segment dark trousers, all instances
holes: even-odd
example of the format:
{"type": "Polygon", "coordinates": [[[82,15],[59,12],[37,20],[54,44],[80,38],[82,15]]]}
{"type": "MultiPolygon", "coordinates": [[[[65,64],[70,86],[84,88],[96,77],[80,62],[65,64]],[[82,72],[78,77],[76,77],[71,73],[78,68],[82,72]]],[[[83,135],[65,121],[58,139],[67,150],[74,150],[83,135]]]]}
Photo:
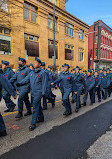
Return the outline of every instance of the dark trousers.
{"type": "Polygon", "coordinates": [[[36,124],[38,118],[38,120],[44,120],[44,116],[41,105],[41,94],[37,94],[36,96],[32,98],[33,102],[33,109],[32,120],[31,124],[36,124]]]}
{"type": "Polygon", "coordinates": [[[101,97],[100,88],[93,88],[93,103],[95,103],[96,93],[97,92],[98,101],[101,101],[101,97]]]}
{"type": "Polygon", "coordinates": [[[10,109],[11,107],[15,107],[16,105],[11,99],[11,98],[10,94],[6,91],[4,90],[3,94],[3,98],[5,102],[7,108],[10,109]]]}
{"type": "Polygon", "coordinates": [[[29,99],[28,93],[26,92],[20,92],[18,100],[18,111],[22,113],[23,109],[23,103],[25,103],[25,105],[28,111],[31,111],[31,105],[29,99]]]}
{"type": "Polygon", "coordinates": [[[0,132],[3,132],[5,129],[6,131],[6,129],[1,113],[0,116],[0,132]]]}
{"type": "Polygon", "coordinates": [[[71,112],[72,111],[71,106],[69,99],[69,96],[71,92],[71,89],[66,89],[65,91],[64,89],[63,100],[62,98],[63,102],[63,104],[65,108],[66,113],[67,112],[71,112]]]}
{"type": "Polygon", "coordinates": [[[108,91],[108,90],[109,89],[105,88],[100,91],[102,91],[102,95],[103,99],[107,99],[108,91]]]}
{"type": "Polygon", "coordinates": [[[91,91],[86,91],[84,97],[84,103],[88,102],[87,101],[88,94],[89,92],[91,104],[95,103],[94,102],[93,97],[93,89],[89,90],[91,91]]]}

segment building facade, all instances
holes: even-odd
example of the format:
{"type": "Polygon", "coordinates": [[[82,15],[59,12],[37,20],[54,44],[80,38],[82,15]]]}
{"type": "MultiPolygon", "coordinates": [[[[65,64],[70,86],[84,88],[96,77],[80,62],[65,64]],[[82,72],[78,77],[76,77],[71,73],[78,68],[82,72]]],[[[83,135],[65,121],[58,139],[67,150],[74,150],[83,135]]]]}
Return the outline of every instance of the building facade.
{"type": "Polygon", "coordinates": [[[68,63],[72,68],[78,65],[82,68],[87,69],[88,67],[88,32],[89,26],[77,18],[70,14],[65,10],[65,0],[24,0],[10,0],[7,2],[4,0],[4,3],[0,4],[0,60],[9,60],[12,67],[17,69],[18,63],[18,56],[26,58],[28,65],[34,61],[35,56],[39,57],[43,61],[45,61],[47,66],[49,65],[53,66],[54,47],[54,43],[53,18],[54,13],[53,6],[53,2],[55,2],[55,36],[56,40],[55,44],[56,60],[56,65],[59,69],[63,63],[68,63]]]}
{"type": "Polygon", "coordinates": [[[112,68],[112,29],[105,24],[105,23],[100,20],[96,22],[95,21],[94,25],[90,26],[88,40],[88,67],[91,68],[103,68],[107,67],[108,68],[112,68]]]}

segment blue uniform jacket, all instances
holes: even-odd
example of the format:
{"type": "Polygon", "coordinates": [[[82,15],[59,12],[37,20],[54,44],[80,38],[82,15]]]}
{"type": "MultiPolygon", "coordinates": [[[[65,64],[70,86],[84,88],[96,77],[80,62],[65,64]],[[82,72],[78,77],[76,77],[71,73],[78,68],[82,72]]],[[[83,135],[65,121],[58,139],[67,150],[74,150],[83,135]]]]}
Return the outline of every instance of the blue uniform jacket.
{"type": "MultiPolygon", "coordinates": [[[[10,79],[11,84],[12,83],[17,82],[18,83],[22,81],[31,71],[26,65],[21,68],[19,68],[15,75],[10,79]]],[[[22,91],[25,92],[29,92],[30,90],[30,84],[29,84],[22,86],[16,89],[20,92],[22,91]]]]}
{"type": "Polygon", "coordinates": [[[10,82],[8,81],[4,75],[0,73],[0,100],[1,102],[2,94],[2,88],[3,88],[8,91],[8,93],[12,96],[16,95],[16,93],[10,82]]]}
{"type": "Polygon", "coordinates": [[[95,87],[98,86],[100,87],[101,83],[101,79],[98,75],[97,78],[95,75],[94,79],[95,77],[95,87]]]}
{"type": "Polygon", "coordinates": [[[61,76],[57,77],[59,78],[57,79],[52,83],[56,84],[60,82],[64,83],[63,84],[63,88],[65,93],[66,89],[71,89],[72,91],[72,86],[73,78],[72,74],[69,72],[65,72],[59,75],[61,76]]]}
{"type": "Polygon", "coordinates": [[[82,74],[78,73],[77,75],[76,73],[73,77],[73,91],[75,92],[76,90],[76,93],[79,89],[81,91],[83,88],[85,84],[85,82],[82,74]]]}
{"type": "Polygon", "coordinates": [[[85,89],[89,92],[93,87],[94,89],[95,83],[95,78],[92,76],[87,76],[85,79],[85,89]]]}
{"type": "Polygon", "coordinates": [[[102,74],[104,75],[101,77],[101,88],[104,89],[108,88],[110,85],[110,77],[107,75],[102,74]]]}
{"type": "Polygon", "coordinates": [[[30,72],[28,76],[23,79],[23,80],[18,83],[22,86],[29,84],[30,84],[31,93],[32,97],[38,98],[38,94],[42,96],[45,95],[47,86],[47,76],[44,70],[40,68],[37,70],[35,70],[35,69],[30,72]]]}

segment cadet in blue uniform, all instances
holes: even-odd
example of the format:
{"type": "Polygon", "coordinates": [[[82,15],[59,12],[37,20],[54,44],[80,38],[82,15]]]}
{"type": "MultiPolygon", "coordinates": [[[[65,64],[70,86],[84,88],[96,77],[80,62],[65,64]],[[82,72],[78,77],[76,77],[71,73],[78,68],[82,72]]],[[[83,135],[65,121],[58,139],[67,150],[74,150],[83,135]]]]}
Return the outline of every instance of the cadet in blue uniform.
{"type": "Polygon", "coordinates": [[[41,98],[45,95],[47,86],[47,75],[43,69],[41,69],[41,60],[36,57],[35,56],[34,69],[34,70],[30,72],[30,73],[27,77],[17,84],[19,86],[24,85],[28,85],[26,84],[30,83],[31,95],[33,99],[33,104],[32,102],[33,107],[33,111],[31,124],[29,128],[30,131],[33,131],[36,127],[36,123],[42,122],[44,121],[44,117],[41,106],[41,98]]]}
{"type": "Polygon", "coordinates": [[[90,70],[88,70],[87,74],[87,78],[85,78],[85,90],[84,101],[85,102],[81,105],[86,106],[87,101],[88,93],[90,94],[90,101],[91,101],[90,105],[94,104],[93,103],[93,89],[95,85],[95,80],[92,75],[92,71],[90,70]]]}
{"type": "Polygon", "coordinates": [[[101,90],[103,99],[106,100],[107,98],[108,92],[108,88],[110,85],[110,78],[107,74],[107,70],[105,68],[104,73],[101,77],[101,90]]]}
{"type": "Polygon", "coordinates": [[[63,97],[62,101],[63,99],[63,104],[65,108],[65,113],[64,111],[63,115],[67,116],[71,114],[72,113],[71,106],[69,99],[69,96],[72,90],[72,82],[73,78],[71,73],[69,71],[70,66],[68,64],[64,64],[64,73],[59,76],[57,80],[56,80],[52,83],[51,84],[51,85],[55,85],[60,82],[62,81],[63,85],[64,93],[63,92],[63,97]]]}
{"type": "MultiPolygon", "coordinates": [[[[32,114],[31,111],[31,105],[29,99],[28,93],[30,92],[30,84],[27,84],[27,85],[19,87],[20,88],[17,88],[20,94],[19,93],[18,104],[18,114],[14,117],[17,118],[21,118],[23,115],[22,111],[23,113],[23,102],[25,103],[27,110],[27,111],[24,115],[25,116],[31,115],[32,114]]],[[[18,83],[22,81],[31,71],[26,65],[26,60],[24,58],[20,58],[19,56],[19,61],[18,65],[19,63],[19,68],[17,72],[10,80],[11,83],[17,82],[18,83]]]]}
{"type": "MultiPolygon", "coordinates": [[[[62,96],[62,100],[63,98],[64,90],[62,80],[59,85],[59,89],[60,89],[62,96]]],[[[64,73],[64,65],[62,65],[62,71],[59,76],[64,73]]]]}
{"type": "MultiPolygon", "coordinates": [[[[5,105],[6,103],[7,110],[3,111],[6,112],[13,112],[14,108],[15,108],[16,104],[11,100],[10,95],[4,88],[3,91],[3,98],[5,101],[5,105]]],[[[4,74],[9,81],[12,77],[13,77],[14,73],[12,69],[7,66],[9,66],[9,62],[7,61],[3,61],[2,59],[2,69],[4,74]]]]}
{"type": "Polygon", "coordinates": [[[102,77],[103,75],[103,70],[101,68],[99,71],[99,77],[102,77]]]}
{"type": "MultiPolygon", "coordinates": [[[[76,101],[76,93],[75,95],[74,91],[72,86],[72,103],[75,103],[76,101]]],[[[72,71],[73,79],[76,74],[76,68],[78,67],[79,68],[77,65],[75,69],[74,67],[72,71]]],[[[72,85],[73,87],[74,85],[74,81],[72,85]]]]}
{"type": "Polygon", "coordinates": [[[107,72],[110,79],[110,86],[108,88],[108,95],[110,98],[112,91],[112,74],[110,69],[107,69],[107,72]]]}
{"type": "Polygon", "coordinates": [[[99,102],[101,102],[101,95],[100,91],[101,79],[99,76],[97,69],[94,74],[95,76],[95,85],[93,89],[93,103],[95,103],[95,99],[96,93],[97,91],[98,101],[99,102]]]}
{"type": "Polygon", "coordinates": [[[78,113],[79,109],[80,107],[81,109],[80,97],[84,86],[84,82],[85,82],[82,74],[80,74],[79,69],[77,66],[75,70],[76,70],[76,73],[74,77],[73,78],[73,90],[76,96],[76,107],[75,112],[78,113]]]}
{"type": "MultiPolygon", "coordinates": [[[[1,94],[2,96],[2,91],[1,93],[3,87],[6,91],[7,90],[8,93],[13,96],[14,100],[15,99],[17,98],[16,93],[14,90],[14,88],[12,86],[3,74],[2,70],[0,70],[0,102],[2,97],[1,94]]],[[[6,129],[1,113],[0,116],[0,137],[5,136],[7,135],[6,130],[6,129]]]]}

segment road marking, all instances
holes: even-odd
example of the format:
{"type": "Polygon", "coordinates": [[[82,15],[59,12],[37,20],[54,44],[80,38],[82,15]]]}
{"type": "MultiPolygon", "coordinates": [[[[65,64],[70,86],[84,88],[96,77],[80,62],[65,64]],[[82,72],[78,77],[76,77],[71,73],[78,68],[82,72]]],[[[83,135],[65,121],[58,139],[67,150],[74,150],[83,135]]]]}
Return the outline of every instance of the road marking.
{"type": "MultiPolygon", "coordinates": [[[[11,112],[6,114],[1,115],[4,117],[7,116],[18,113],[18,111],[13,111],[15,112],[11,112]]],[[[61,100],[57,100],[56,103],[63,101],[61,100]]],[[[49,105],[51,103],[46,104],[49,105]]]]}

